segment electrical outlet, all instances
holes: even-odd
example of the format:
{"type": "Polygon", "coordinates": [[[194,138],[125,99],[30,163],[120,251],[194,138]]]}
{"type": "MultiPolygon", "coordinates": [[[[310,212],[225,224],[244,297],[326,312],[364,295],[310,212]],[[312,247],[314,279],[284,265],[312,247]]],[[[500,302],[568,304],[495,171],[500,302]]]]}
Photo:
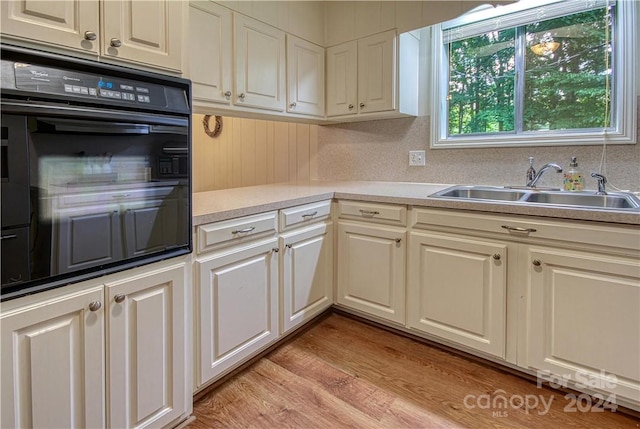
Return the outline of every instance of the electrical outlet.
{"type": "Polygon", "coordinates": [[[426,158],[425,151],[423,150],[421,151],[410,151],[409,154],[409,165],[412,166],[425,166],[426,164],[426,158]]]}

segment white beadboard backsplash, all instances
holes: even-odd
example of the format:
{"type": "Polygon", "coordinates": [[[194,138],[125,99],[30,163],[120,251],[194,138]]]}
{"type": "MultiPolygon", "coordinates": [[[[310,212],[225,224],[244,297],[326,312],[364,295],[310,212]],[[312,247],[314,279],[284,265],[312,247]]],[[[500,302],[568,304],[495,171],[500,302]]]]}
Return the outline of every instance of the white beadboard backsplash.
{"type": "MultiPolygon", "coordinates": [[[[459,149],[439,149],[433,150],[429,148],[429,117],[417,117],[342,124],[318,127],[317,180],[363,180],[490,185],[524,185],[529,156],[535,157],[534,167],[538,168],[546,162],[555,162],[567,168],[571,157],[576,156],[586,181],[586,189],[596,189],[596,181],[590,177],[590,173],[598,171],[603,150],[602,146],[569,146],[547,147],[459,149]],[[409,150],[426,150],[426,166],[415,167],[407,165],[409,150]]],[[[630,145],[608,145],[606,149],[606,175],[609,181],[609,189],[616,187],[623,190],[640,191],[640,144],[630,145]]],[[[539,186],[562,187],[562,175],[549,170],[541,179],[539,186]]]]}

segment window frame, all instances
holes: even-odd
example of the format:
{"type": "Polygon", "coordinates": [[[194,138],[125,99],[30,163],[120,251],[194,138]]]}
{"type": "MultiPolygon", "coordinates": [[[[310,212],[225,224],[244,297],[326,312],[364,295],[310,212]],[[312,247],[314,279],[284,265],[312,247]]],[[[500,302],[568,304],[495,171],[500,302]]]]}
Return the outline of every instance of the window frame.
{"type": "MultiPolygon", "coordinates": [[[[612,109],[615,113],[612,119],[611,127],[607,129],[586,129],[514,132],[448,136],[448,104],[446,98],[448,94],[448,60],[443,37],[444,29],[474,24],[488,19],[501,20],[509,15],[514,16],[535,10],[539,11],[541,7],[561,2],[563,9],[572,6],[577,9],[585,4],[584,0],[546,0],[534,5],[520,2],[513,5],[513,11],[508,10],[509,6],[477,9],[458,18],[432,27],[431,60],[431,132],[430,147],[435,149],[443,148],[517,147],[616,144],[636,144],[637,132],[637,96],[640,92],[637,75],[640,70],[637,51],[640,44],[637,27],[639,9],[636,1],[618,0],[616,4],[618,10],[613,37],[616,42],[612,57],[612,65],[614,76],[612,88],[612,109]]],[[[523,55],[522,48],[516,44],[516,55],[523,55]]],[[[595,0],[603,6],[607,6],[607,1],[595,0]]]]}

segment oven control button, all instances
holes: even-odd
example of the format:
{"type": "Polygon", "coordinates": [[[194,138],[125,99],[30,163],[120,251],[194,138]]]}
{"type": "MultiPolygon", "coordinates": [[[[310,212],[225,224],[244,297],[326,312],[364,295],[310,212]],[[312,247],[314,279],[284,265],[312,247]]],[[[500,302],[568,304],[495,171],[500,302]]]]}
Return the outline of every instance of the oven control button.
{"type": "Polygon", "coordinates": [[[89,94],[89,91],[87,87],[80,87],[80,90],[81,94],[85,94],[85,95],[89,94]]]}
{"type": "Polygon", "coordinates": [[[135,88],[137,92],[143,93],[147,93],[147,94],[149,93],[149,89],[144,87],[137,87],[135,88]]]}
{"type": "MultiPolygon", "coordinates": [[[[97,94],[97,92],[95,88],[89,88],[89,95],[96,96],[97,94]]],[[[65,89],[66,91],[66,88],[65,89]]]]}
{"type": "Polygon", "coordinates": [[[80,86],[73,85],[72,88],[73,93],[80,93],[81,91],[81,90],[80,86]]]}
{"type": "Polygon", "coordinates": [[[130,91],[134,91],[134,87],[130,85],[128,85],[120,84],[120,88],[121,90],[130,91]]]}
{"type": "Polygon", "coordinates": [[[64,91],[67,92],[73,92],[73,88],[72,85],[66,84],[64,84],[64,91]]]}

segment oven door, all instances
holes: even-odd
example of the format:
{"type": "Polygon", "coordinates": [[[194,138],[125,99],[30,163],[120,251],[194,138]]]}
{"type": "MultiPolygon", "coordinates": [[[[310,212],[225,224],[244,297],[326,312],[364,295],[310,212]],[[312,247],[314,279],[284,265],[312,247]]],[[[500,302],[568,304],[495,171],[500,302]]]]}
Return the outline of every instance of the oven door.
{"type": "MultiPolygon", "coordinates": [[[[165,175],[160,172],[159,161],[168,148],[179,151],[190,159],[189,118],[74,108],[57,109],[46,106],[21,106],[21,111],[8,114],[3,104],[2,124],[8,124],[6,146],[21,148],[26,155],[20,166],[22,170],[28,172],[28,185],[17,192],[19,198],[27,201],[27,216],[22,215],[19,225],[5,225],[5,209],[12,211],[14,206],[3,204],[2,283],[2,299],[25,288],[43,289],[181,254],[191,252],[190,170],[181,175],[165,175]],[[20,267],[20,272],[5,276],[5,268],[11,266],[20,267]]],[[[2,181],[3,200],[8,182],[2,181]]],[[[9,213],[7,219],[13,218],[19,213],[9,213]]]]}

